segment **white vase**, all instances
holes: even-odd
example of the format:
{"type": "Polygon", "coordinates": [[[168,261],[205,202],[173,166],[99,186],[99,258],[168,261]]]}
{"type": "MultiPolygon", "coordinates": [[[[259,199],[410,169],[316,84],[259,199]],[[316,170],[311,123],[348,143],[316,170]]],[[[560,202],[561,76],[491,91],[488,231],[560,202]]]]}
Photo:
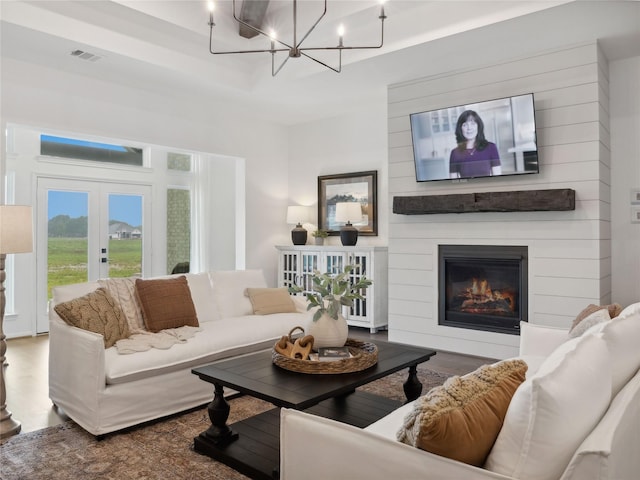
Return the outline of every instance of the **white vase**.
{"type": "Polygon", "coordinates": [[[322,347],[331,347],[344,346],[348,337],[348,326],[346,321],[340,313],[337,320],[332,318],[327,314],[323,314],[318,320],[314,322],[311,316],[304,333],[314,336],[313,350],[316,351],[322,347]]]}

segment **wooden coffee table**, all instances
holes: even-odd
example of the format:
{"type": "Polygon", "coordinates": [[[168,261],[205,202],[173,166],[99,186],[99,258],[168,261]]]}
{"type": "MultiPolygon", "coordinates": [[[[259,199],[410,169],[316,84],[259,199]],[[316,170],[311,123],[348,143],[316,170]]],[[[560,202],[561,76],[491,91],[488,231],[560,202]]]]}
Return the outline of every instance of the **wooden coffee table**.
{"type": "Polygon", "coordinates": [[[434,350],[381,341],[375,341],[378,348],[378,363],[367,369],[356,373],[322,375],[301,373],[285,370],[273,364],[271,349],[218,362],[191,370],[199,378],[214,385],[214,397],[208,408],[211,426],[194,439],[194,449],[219,461],[254,479],[271,479],[279,477],[279,433],[280,415],[279,407],[227,426],[230,407],[224,397],[223,386],[269,402],[276,406],[301,410],[363,428],[378,420],[400,406],[401,402],[356,390],[356,388],[408,367],[408,377],[403,386],[407,401],[415,400],[420,394],[423,388],[416,375],[416,365],[427,361],[436,354],[434,350]]]}

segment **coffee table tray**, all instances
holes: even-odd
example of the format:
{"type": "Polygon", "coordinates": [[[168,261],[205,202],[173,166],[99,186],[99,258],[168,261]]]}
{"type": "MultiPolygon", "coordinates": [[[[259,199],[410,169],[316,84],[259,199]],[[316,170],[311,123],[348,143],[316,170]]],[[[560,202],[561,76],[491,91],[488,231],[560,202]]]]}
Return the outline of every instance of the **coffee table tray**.
{"type": "Polygon", "coordinates": [[[345,346],[347,346],[352,356],[344,359],[323,362],[319,361],[304,360],[292,358],[280,354],[274,349],[272,352],[272,359],[274,364],[281,368],[291,371],[309,374],[338,374],[358,372],[366,369],[376,364],[378,359],[378,349],[375,344],[368,342],[364,342],[353,339],[347,339],[345,346]]]}

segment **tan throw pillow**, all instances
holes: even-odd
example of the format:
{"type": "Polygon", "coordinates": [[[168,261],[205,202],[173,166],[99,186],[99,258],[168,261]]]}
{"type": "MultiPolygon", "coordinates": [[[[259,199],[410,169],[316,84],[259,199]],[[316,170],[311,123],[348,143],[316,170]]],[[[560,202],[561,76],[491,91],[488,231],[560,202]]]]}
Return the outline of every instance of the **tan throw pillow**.
{"type": "Polygon", "coordinates": [[[186,277],[184,275],[176,278],[143,280],[136,279],[136,291],[143,313],[143,317],[147,330],[155,333],[165,329],[187,326],[199,327],[199,323],[186,277]]]}
{"type": "Polygon", "coordinates": [[[253,313],[257,315],[265,315],[277,313],[295,313],[297,310],[287,288],[284,287],[280,288],[247,288],[246,293],[250,300],[253,308],[253,313]]]}
{"type": "Polygon", "coordinates": [[[601,323],[611,320],[608,308],[602,308],[597,310],[583,319],[568,332],[568,338],[574,338],[582,335],[595,325],[601,323]]]}
{"type": "Polygon", "coordinates": [[[600,305],[590,304],[577,315],[572,324],[570,330],[572,330],[582,321],[597,311],[603,309],[608,309],[609,317],[612,319],[616,317],[621,313],[622,309],[620,304],[615,303],[608,305],[600,305]]]}
{"type": "Polygon", "coordinates": [[[69,325],[103,335],[105,348],[113,346],[117,340],[129,337],[130,333],[124,314],[118,305],[105,289],[99,287],[97,290],[81,297],[55,305],[54,310],[69,325]]]}
{"type": "Polygon", "coordinates": [[[415,402],[414,409],[405,417],[404,424],[397,434],[397,439],[402,442],[439,455],[476,466],[482,466],[490,452],[502,426],[511,398],[518,387],[524,381],[527,365],[523,360],[507,360],[491,365],[486,365],[463,377],[451,377],[442,386],[434,388],[415,402]]]}

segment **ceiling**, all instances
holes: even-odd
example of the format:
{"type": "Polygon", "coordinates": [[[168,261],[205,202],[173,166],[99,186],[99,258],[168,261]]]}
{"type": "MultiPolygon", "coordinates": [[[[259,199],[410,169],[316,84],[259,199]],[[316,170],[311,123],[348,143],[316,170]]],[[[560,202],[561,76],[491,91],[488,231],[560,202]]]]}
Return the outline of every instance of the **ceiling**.
{"type": "MultiPolygon", "coordinates": [[[[497,0],[389,0],[385,5],[385,44],[381,49],[352,50],[343,52],[343,73],[337,74],[305,58],[292,58],[275,78],[271,76],[271,56],[266,53],[235,55],[210,55],[209,50],[209,13],[204,0],[23,1],[1,0],[2,56],[161,93],[198,95],[208,99],[222,98],[258,115],[268,116],[279,123],[293,124],[329,116],[339,107],[343,111],[379,95],[390,84],[424,75],[414,66],[408,68],[407,57],[429,46],[462,33],[534,14],[569,3],[565,0],[497,0]],[[83,60],[69,53],[78,49],[96,56],[90,60],[83,60]]],[[[371,0],[329,0],[326,14],[302,46],[335,46],[338,40],[336,30],[339,23],[345,24],[344,45],[377,45],[380,36],[379,2],[371,0]]],[[[232,1],[216,1],[214,39],[215,50],[262,49],[269,47],[269,40],[261,35],[249,40],[238,35],[238,25],[231,16],[232,1]]],[[[266,15],[267,28],[275,24],[279,39],[291,41],[292,0],[270,0],[266,15]]],[[[299,0],[298,5],[298,39],[322,13],[323,0],[299,0]]],[[[610,45],[617,53],[629,48],[628,29],[633,36],[634,25],[620,29],[619,24],[610,45]]],[[[321,52],[318,58],[333,65],[337,64],[336,52],[321,52]]]]}

